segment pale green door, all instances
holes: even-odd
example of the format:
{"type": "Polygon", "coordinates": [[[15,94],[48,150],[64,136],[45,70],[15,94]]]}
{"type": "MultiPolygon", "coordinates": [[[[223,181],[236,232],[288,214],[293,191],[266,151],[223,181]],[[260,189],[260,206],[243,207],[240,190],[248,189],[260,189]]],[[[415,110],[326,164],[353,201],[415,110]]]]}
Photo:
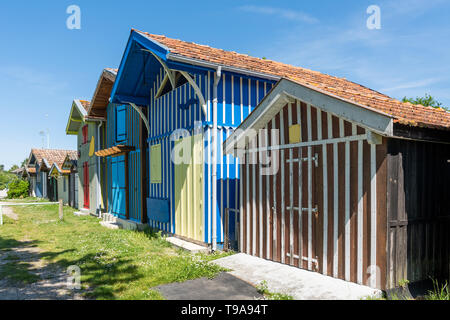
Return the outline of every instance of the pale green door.
{"type": "Polygon", "coordinates": [[[176,234],[199,241],[204,241],[204,221],[203,198],[203,142],[202,134],[178,140],[175,144],[175,148],[182,151],[178,154],[183,157],[183,161],[175,162],[175,228],[176,234]]]}

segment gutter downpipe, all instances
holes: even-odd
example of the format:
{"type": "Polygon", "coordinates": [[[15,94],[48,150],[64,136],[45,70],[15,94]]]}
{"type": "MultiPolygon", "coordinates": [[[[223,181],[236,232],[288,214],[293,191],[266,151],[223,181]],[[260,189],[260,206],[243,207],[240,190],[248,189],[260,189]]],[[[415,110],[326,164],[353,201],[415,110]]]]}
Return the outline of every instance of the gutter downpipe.
{"type": "Polygon", "coordinates": [[[215,75],[214,83],[213,88],[213,125],[212,140],[213,144],[212,161],[213,166],[212,169],[212,252],[216,251],[217,247],[217,209],[217,152],[218,148],[217,133],[217,121],[218,123],[217,112],[218,97],[217,90],[218,84],[221,78],[222,68],[221,66],[218,66],[215,75]]]}
{"type": "MultiPolygon", "coordinates": [[[[101,190],[101,180],[100,171],[101,173],[100,157],[97,156],[97,186],[98,190],[97,199],[97,204],[98,216],[101,220],[102,217],[101,206],[100,200],[101,190]]],[[[100,121],[99,125],[97,127],[97,150],[100,150],[101,146],[100,135],[100,129],[103,124],[103,121],[100,121]]]]}

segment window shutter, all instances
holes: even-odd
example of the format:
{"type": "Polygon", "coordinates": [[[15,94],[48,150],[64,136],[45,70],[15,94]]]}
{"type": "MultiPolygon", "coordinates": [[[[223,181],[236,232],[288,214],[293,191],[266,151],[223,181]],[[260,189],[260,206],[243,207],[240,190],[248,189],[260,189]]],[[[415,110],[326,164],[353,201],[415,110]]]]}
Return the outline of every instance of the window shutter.
{"type": "Polygon", "coordinates": [[[160,183],[162,182],[161,171],[161,146],[162,145],[159,144],[151,146],[150,155],[150,175],[151,183],[160,183]]]}
{"type": "Polygon", "coordinates": [[[298,143],[302,141],[301,132],[301,125],[299,124],[295,124],[290,126],[289,127],[289,143],[291,144],[298,143]]]}
{"type": "Polygon", "coordinates": [[[116,107],[116,142],[118,142],[126,140],[127,136],[126,123],[126,106],[120,106],[116,107]]]}

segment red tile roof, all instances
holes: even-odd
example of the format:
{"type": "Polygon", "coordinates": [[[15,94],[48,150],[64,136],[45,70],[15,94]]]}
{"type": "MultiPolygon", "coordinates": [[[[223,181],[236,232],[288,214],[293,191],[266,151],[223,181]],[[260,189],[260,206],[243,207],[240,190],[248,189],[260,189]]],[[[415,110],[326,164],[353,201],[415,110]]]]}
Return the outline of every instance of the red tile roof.
{"type": "Polygon", "coordinates": [[[32,173],[36,173],[36,168],[32,167],[28,167],[26,168],[27,172],[32,173]]]}
{"type": "Polygon", "coordinates": [[[45,158],[47,162],[50,167],[55,163],[61,168],[67,155],[68,155],[72,158],[77,158],[78,156],[78,152],[74,150],[69,150],[49,149],[34,149],[30,150],[35,157],[37,161],[40,165],[45,158]]]}
{"type": "Polygon", "coordinates": [[[81,104],[86,111],[87,113],[90,105],[90,102],[85,100],[79,100],[81,104]]]}
{"type": "Polygon", "coordinates": [[[194,43],[168,38],[162,35],[156,35],[134,30],[169,48],[171,54],[181,55],[185,57],[217,64],[224,65],[286,78],[301,84],[316,88],[322,91],[347,100],[357,103],[393,116],[395,122],[417,126],[430,127],[445,129],[450,129],[450,113],[442,109],[404,103],[383,94],[342,78],[332,76],[315,71],[266,59],[262,59],[194,43]]]}

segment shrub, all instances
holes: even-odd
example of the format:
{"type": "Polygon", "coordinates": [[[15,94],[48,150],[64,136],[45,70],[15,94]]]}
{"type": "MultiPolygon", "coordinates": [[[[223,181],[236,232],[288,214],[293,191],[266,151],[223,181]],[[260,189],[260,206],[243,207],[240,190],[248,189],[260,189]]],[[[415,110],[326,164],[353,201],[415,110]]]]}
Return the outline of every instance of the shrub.
{"type": "Polygon", "coordinates": [[[29,185],[28,181],[22,180],[15,180],[8,185],[8,191],[7,195],[9,199],[16,198],[20,198],[27,197],[28,195],[29,185]]]}

